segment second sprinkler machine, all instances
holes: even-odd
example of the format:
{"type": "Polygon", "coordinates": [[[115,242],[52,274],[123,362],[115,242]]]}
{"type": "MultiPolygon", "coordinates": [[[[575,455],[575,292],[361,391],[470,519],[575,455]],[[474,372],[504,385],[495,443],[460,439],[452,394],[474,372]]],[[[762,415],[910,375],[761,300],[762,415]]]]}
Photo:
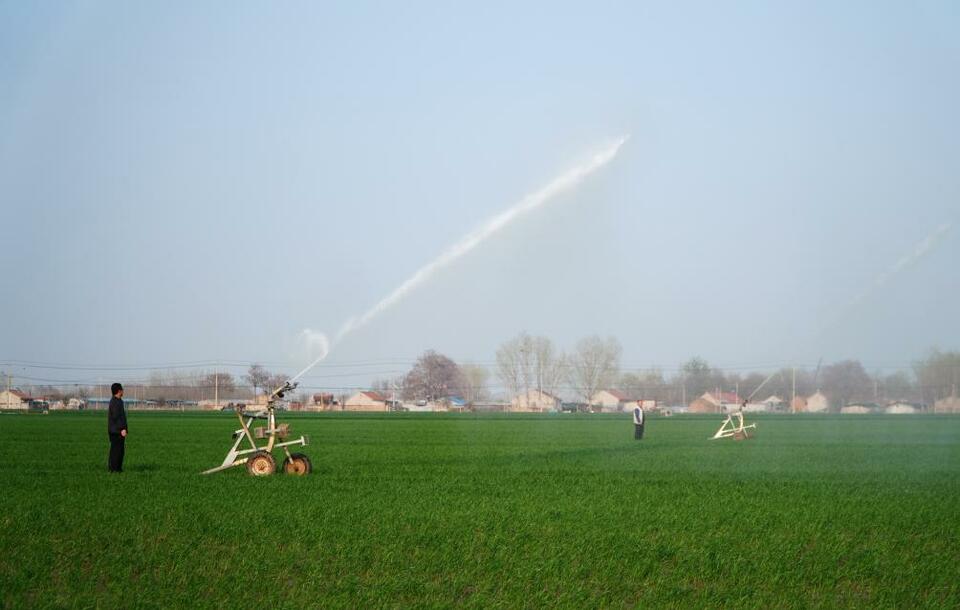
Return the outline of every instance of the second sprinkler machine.
{"type": "Polygon", "coordinates": [[[205,471],[201,474],[208,474],[225,470],[237,466],[245,465],[248,473],[254,476],[266,476],[277,472],[277,464],[273,454],[273,450],[282,448],[285,456],[280,468],[283,473],[295,475],[305,475],[311,472],[312,466],[308,457],[301,453],[291,453],[288,447],[308,445],[308,437],[302,436],[293,440],[284,440],[290,435],[289,424],[276,424],[276,403],[283,399],[285,393],[293,391],[299,384],[287,381],[270,395],[265,410],[246,412],[238,409],[237,414],[241,428],[233,433],[234,443],[220,466],[205,471]],[[253,427],[255,420],[266,420],[266,426],[253,427]],[[250,447],[241,448],[245,440],[250,447]],[[258,440],[263,442],[262,446],[257,444],[258,440]]]}
{"type": "Polygon", "coordinates": [[[752,429],[756,430],[756,423],[744,425],[743,410],[742,406],[739,410],[731,412],[724,421],[719,429],[711,438],[711,440],[726,438],[732,438],[738,441],[752,438],[748,431],[752,429]]]}

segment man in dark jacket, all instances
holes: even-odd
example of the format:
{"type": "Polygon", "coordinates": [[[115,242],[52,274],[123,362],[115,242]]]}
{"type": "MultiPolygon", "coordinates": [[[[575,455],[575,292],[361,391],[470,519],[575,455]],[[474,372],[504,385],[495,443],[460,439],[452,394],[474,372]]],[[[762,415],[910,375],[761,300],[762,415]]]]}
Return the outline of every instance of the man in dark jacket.
{"type": "Polygon", "coordinates": [[[111,387],[112,397],[109,404],[108,413],[108,433],[110,441],[110,448],[108,466],[110,472],[122,472],[122,465],[125,447],[125,438],[127,434],[127,423],[123,400],[123,389],[121,383],[113,383],[111,387]]]}

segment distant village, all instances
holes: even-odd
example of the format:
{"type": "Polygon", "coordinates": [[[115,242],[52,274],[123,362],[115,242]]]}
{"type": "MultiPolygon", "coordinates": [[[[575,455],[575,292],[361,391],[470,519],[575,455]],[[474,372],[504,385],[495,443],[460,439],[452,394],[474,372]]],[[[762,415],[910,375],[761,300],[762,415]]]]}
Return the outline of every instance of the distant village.
{"type": "MultiPolygon", "coordinates": [[[[666,416],[685,414],[720,414],[740,409],[749,413],[795,414],[810,413],[878,414],[960,413],[960,352],[933,350],[907,367],[870,372],[856,359],[802,367],[782,367],[768,372],[722,370],[695,356],[670,372],[655,367],[623,370],[620,364],[621,347],[615,338],[586,337],[567,352],[557,350],[549,339],[522,333],[500,345],[494,363],[461,363],[430,349],[412,362],[408,372],[391,378],[371,380],[369,387],[329,388],[315,385],[305,376],[295,395],[287,396],[280,408],[302,412],[424,412],[619,413],[632,410],[638,403],[651,414],[666,416]]],[[[129,409],[231,411],[264,408],[271,390],[282,386],[289,378],[252,363],[241,375],[221,370],[148,372],[148,379],[124,381],[126,405],[129,409]]],[[[74,383],[18,386],[11,375],[0,372],[5,387],[0,393],[0,411],[41,411],[105,409],[110,399],[107,382],[85,385],[74,383]]]]}
{"type": "MultiPolygon", "coordinates": [[[[740,409],[748,413],[811,413],[876,414],[960,413],[960,397],[951,396],[938,400],[932,405],[897,400],[884,403],[868,402],[855,402],[836,407],[822,391],[788,400],[773,394],[759,401],[749,401],[736,393],[717,390],[705,392],[687,404],[669,404],[640,396],[633,396],[616,389],[605,389],[594,394],[589,403],[563,401],[560,397],[544,390],[530,390],[504,401],[469,402],[459,396],[447,396],[437,399],[404,400],[375,390],[363,390],[339,399],[332,393],[314,393],[307,401],[293,400],[282,403],[282,408],[297,412],[468,412],[541,413],[628,413],[638,404],[651,414],[666,416],[685,414],[722,414],[740,409]]],[[[125,397],[126,408],[136,410],[169,410],[230,411],[258,409],[266,405],[266,394],[252,398],[224,398],[196,400],[167,399],[162,401],[125,397]]],[[[0,392],[0,410],[23,411],[106,409],[110,399],[101,397],[57,399],[41,396],[32,396],[16,388],[0,392]]]]}

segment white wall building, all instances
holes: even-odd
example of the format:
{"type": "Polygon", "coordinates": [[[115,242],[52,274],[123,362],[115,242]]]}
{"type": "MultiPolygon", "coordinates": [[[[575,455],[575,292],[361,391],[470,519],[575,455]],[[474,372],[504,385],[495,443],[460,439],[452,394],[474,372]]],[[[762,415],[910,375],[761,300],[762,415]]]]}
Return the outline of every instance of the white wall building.
{"type": "Polygon", "coordinates": [[[889,405],[885,408],[884,412],[888,414],[913,414],[918,412],[918,409],[912,404],[900,402],[896,402],[889,405]]]}
{"type": "Polygon", "coordinates": [[[29,405],[30,397],[21,391],[19,390],[13,389],[0,392],[0,409],[12,409],[23,410],[27,409],[29,405]]]}
{"type": "Polygon", "coordinates": [[[557,397],[547,392],[534,389],[518,395],[511,400],[510,410],[520,412],[541,412],[560,411],[561,400],[557,397]]]}
{"type": "Polygon", "coordinates": [[[594,407],[599,407],[602,412],[618,412],[630,409],[634,401],[618,390],[600,390],[591,397],[590,405],[594,407]]]}
{"type": "Polygon", "coordinates": [[[850,405],[841,408],[840,413],[843,414],[869,414],[873,412],[869,407],[862,405],[850,405]]]}
{"type": "Polygon", "coordinates": [[[952,396],[943,399],[937,400],[934,405],[934,413],[960,413],[960,397],[952,396]]]}
{"type": "Polygon", "coordinates": [[[387,411],[387,399],[376,391],[361,391],[348,398],[345,404],[345,410],[352,411],[387,411]]]}
{"type": "Polygon", "coordinates": [[[826,396],[819,391],[806,398],[798,397],[793,404],[793,412],[825,412],[829,410],[830,404],[826,396]]]}

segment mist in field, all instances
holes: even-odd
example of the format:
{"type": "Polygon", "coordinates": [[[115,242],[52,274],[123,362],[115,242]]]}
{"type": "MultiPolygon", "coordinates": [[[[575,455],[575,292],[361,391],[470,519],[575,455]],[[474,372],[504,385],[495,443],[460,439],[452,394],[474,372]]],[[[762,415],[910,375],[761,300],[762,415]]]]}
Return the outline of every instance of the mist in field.
{"type": "Polygon", "coordinates": [[[2,368],[40,383],[91,383],[123,366],[261,362],[291,375],[320,359],[312,385],[359,386],[403,374],[422,352],[432,348],[462,362],[494,367],[497,348],[522,331],[549,338],[566,351],[586,336],[617,337],[624,370],[677,369],[695,355],[728,369],[766,371],[859,359],[869,371],[907,370],[932,347],[957,348],[958,179],[960,82],[951,77],[960,58],[960,9],[953,5],[841,5],[823,2],[789,6],[658,5],[538,9],[496,3],[477,6],[256,5],[200,6],[5,4],[0,9],[0,197],[4,211],[2,368]],[[632,140],[600,171],[457,251],[457,243],[621,133],[632,140]],[[351,329],[326,357],[300,340],[304,327],[329,334],[351,329]],[[20,363],[81,364],[110,370],[68,373],[16,368],[20,363]]]}

